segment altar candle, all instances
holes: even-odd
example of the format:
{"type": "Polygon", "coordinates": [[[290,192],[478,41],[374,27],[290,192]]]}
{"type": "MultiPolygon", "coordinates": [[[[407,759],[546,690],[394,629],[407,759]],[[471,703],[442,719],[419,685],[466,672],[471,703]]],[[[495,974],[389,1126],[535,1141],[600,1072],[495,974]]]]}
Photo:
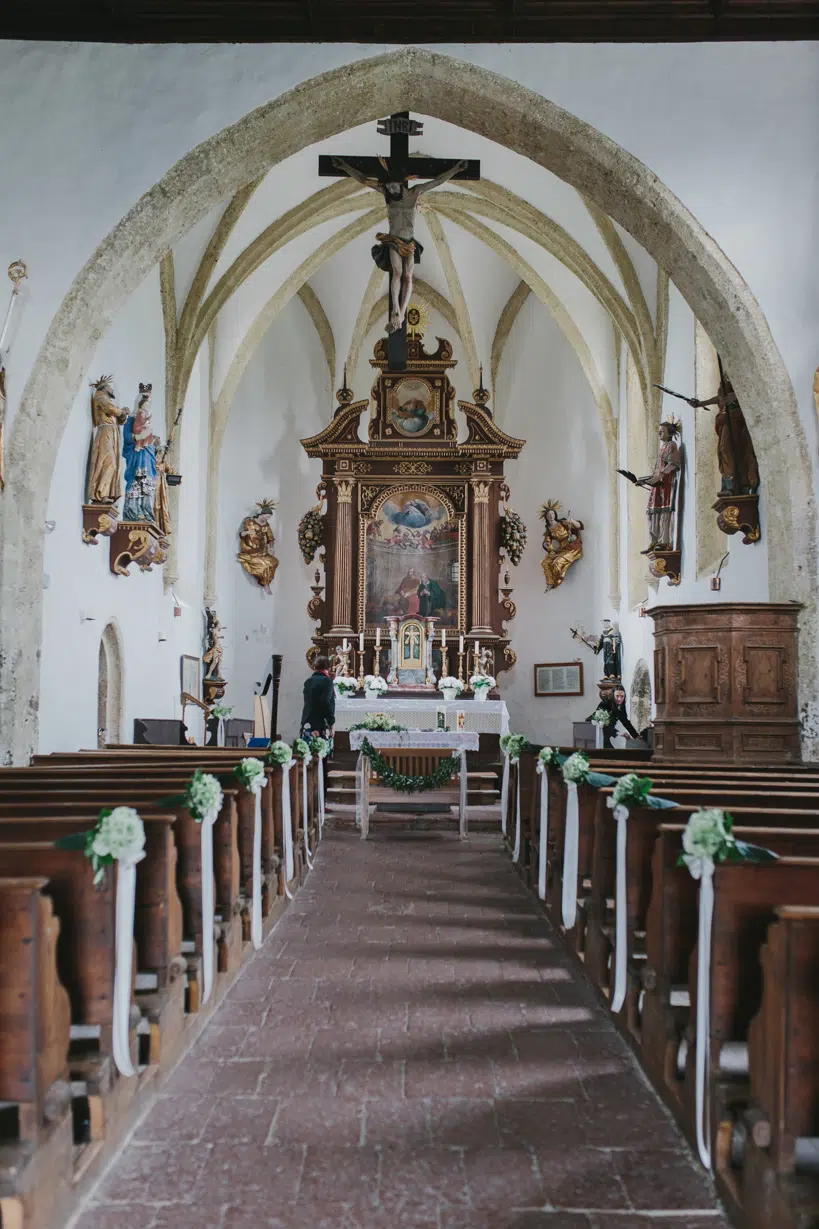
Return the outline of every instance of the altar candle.
{"type": "Polygon", "coordinates": [[[464,650],[464,636],[460,634],[459,639],[459,653],[463,654],[464,650]]]}
{"type": "Polygon", "coordinates": [[[474,646],[474,653],[476,657],[479,655],[479,641],[475,639],[474,646]]]}
{"type": "Polygon", "coordinates": [[[441,633],[441,643],[442,647],[446,647],[446,634],[445,629],[442,628],[441,633]]]}
{"type": "Polygon", "coordinates": [[[362,632],[359,637],[359,650],[362,654],[364,651],[364,633],[362,632]]]}
{"type": "Polygon", "coordinates": [[[380,627],[377,627],[376,632],[376,640],[375,645],[376,649],[380,648],[381,638],[381,631],[380,627]]]}

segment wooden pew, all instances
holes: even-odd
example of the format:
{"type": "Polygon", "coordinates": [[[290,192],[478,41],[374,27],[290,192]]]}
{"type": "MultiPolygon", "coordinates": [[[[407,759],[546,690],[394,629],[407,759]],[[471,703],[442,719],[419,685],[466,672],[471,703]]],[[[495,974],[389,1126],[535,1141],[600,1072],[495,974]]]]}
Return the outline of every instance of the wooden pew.
{"type": "Polygon", "coordinates": [[[819,1221],[819,1183],[794,1176],[799,1140],[819,1137],[819,954],[819,908],[801,905],[778,906],[761,955],[763,986],[760,1008],[749,1027],[749,1066],[751,1105],[745,1115],[746,1134],[740,1183],[740,1198],[748,1229],[783,1224],[796,1217],[794,1206],[799,1202],[801,1215],[819,1221]]]}
{"type": "Polygon", "coordinates": [[[68,1058],[71,1018],[70,999],[57,973],[57,946],[61,927],[51,897],[44,893],[48,881],[39,875],[0,879],[0,1100],[17,1106],[17,1139],[37,1141],[48,1125],[66,1113],[69,1107],[68,1058]]]}

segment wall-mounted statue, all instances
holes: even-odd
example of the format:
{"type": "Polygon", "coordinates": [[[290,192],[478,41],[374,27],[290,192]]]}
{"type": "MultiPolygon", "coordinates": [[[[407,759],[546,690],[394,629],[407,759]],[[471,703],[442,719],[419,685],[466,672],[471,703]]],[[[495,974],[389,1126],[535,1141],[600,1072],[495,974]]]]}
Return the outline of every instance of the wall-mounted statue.
{"type": "Polygon", "coordinates": [[[120,429],[128,420],[129,408],[117,406],[113,385],[113,375],[104,375],[92,383],[91,405],[93,432],[89,457],[86,492],[86,500],[89,505],[113,506],[123,495],[122,448],[120,429]]]}
{"type": "Polygon", "coordinates": [[[244,569],[268,594],[279,563],[273,552],[275,540],[270,524],[270,518],[278,501],[263,500],[256,503],[257,512],[243,520],[239,531],[240,549],[237,558],[244,569]]]}
{"type": "Polygon", "coordinates": [[[655,468],[651,474],[637,477],[629,471],[618,469],[620,473],[635,485],[650,489],[646,516],[649,535],[649,545],[642,553],[648,555],[655,552],[672,551],[676,549],[675,514],[677,506],[677,492],[681,461],[680,451],[676,438],[680,431],[680,423],[674,420],[661,422],[659,429],[660,444],[655,468]]]}
{"type": "Polygon", "coordinates": [[[218,680],[223,682],[221,670],[223,653],[222,640],[222,626],[215,609],[208,607],[206,611],[207,624],[206,637],[206,645],[203,657],[205,667],[204,680],[218,680]]]}
{"type": "Polygon", "coordinates": [[[583,523],[568,516],[562,518],[557,514],[561,506],[557,500],[549,500],[540,508],[540,517],[544,522],[543,545],[546,556],[541,562],[546,584],[546,593],[562,585],[569,568],[582,557],[583,549],[581,534],[584,529],[583,523]]]}
{"type": "Polygon", "coordinates": [[[155,508],[157,493],[157,467],[156,450],[161,441],[153,432],[150,404],[153,385],[140,383],[138,400],[133,414],[127,418],[123,432],[123,454],[125,462],[125,497],[122,517],[123,521],[145,521],[155,524],[156,518],[155,508]]]}
{"type": "Polygon", "coordinates": [[[588,646],[597,655],[602,653],[603,657],[604,675],[603,683],[609,685],[614,682],[620,682],[622,675],[622,639],[618,627],[612,623],[610,619],[606,618],[602,620],[602,631],[597,639],[588,635],[581,628],[570,628],[572,636],[588,646]]]}

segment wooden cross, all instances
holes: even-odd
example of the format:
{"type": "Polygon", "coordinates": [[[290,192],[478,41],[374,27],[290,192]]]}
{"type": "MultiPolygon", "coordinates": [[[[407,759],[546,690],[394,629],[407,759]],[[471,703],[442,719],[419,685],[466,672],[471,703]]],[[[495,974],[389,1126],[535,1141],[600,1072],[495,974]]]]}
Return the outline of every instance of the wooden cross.
{"type": "MultiPolygon", "coordinates": [[[[346,162],[368,178],[381,183],[406,183],[412,179],[433,179],[449,170],[458,159],[411,157],[409,153],[409,139],[423,134],[423,123],[411,118],[408,112],[394,113],[389,118],[378,121],[378,133],[390,138],[390,152],[387,157],[371,156],[345,156],[346,162]]],[[[407,363],[407,341],[406,318],[401,329],[388,335],[388,358],[390,370],[404,370],[407,363]]],[[[319,177],[345,177],[345,171],[335,165],[331,155],[319,155],[319,177]]],[[[472,181],[480,179],[480,160],[469,160],[466,168],[452,178],[472,181]]]]}

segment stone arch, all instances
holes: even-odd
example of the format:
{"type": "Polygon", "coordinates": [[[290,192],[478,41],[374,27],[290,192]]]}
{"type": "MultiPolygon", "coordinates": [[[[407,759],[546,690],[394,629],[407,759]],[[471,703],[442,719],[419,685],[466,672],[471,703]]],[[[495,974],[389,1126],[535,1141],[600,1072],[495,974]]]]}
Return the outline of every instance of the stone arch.
{"type": "Polygon", "coordinates": [[[118,626],[111,620],[104,629],[100,640],[99,653],[98,697],[98,744],[101,748],[107,743],[123,741],[124,709],[124,675],[122,646],[118,626]]]}
{"type": "Polygon", "coordinates": [[[771,598],[800,600],[805,606],[800,663],[803,696],[815,693],[817,679],[815,506],[810,457],[788,372],[753,293],[723,252],[674,194],[641,162],[597,130],[540,95],[493,72],[437,52],[410,47],[359,61],[314,77],[245,116],[193,149],[144,195],[103,240],[74,281],[49,328],[31,372],[8,439],[7,479],[14,496],[3,501],[0,588],[0,641],[4,648],[0,679],[0,744],[7,762],[26,762],[37,741],[38,654],[42,623],[42,526],[57,449],[74,399],[96,347],[120,307],[167,251],[206,213],[281,160],[307,146],[394,111],[408,109],[455,124],[501,144],[553,172],[626,229],[671,276],[735,376],[734,383],[763,462],[762,484],[767,508],[771,598]],[[32,611],[29,620],[18,620],[22,608],[32,611]]]}
{"type": "Polygon", "coordinates": [[[639,732],[647,728],[650,724],[652,713],[652,697],[651,676],[648,663],[641,657],[635,666],[632,678],[629,701],[629,715],[632,723],[639,732]]]}

